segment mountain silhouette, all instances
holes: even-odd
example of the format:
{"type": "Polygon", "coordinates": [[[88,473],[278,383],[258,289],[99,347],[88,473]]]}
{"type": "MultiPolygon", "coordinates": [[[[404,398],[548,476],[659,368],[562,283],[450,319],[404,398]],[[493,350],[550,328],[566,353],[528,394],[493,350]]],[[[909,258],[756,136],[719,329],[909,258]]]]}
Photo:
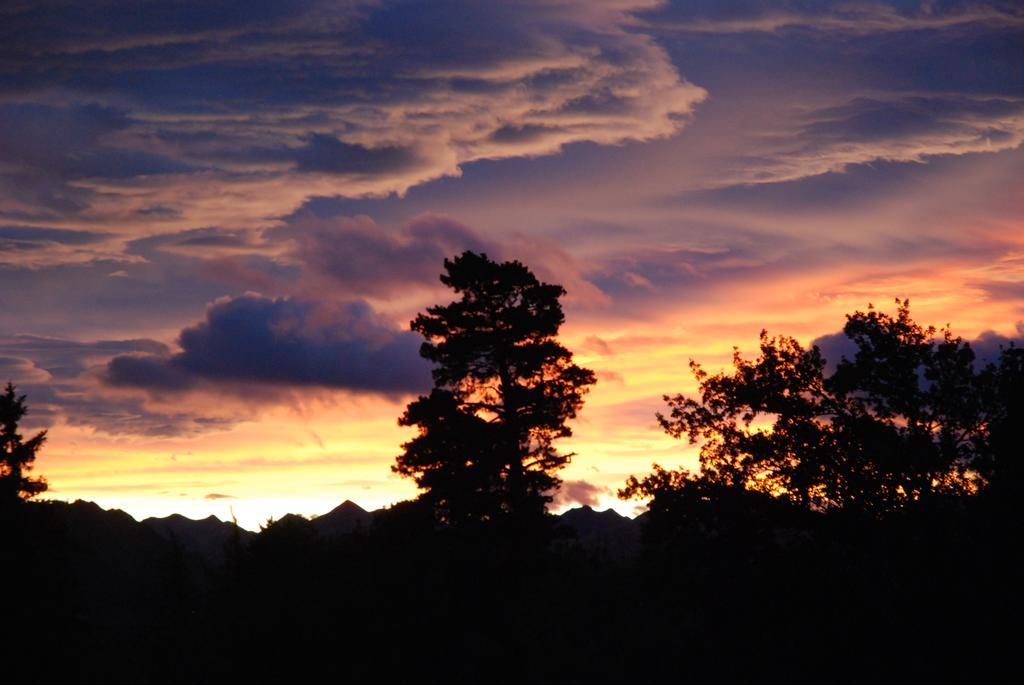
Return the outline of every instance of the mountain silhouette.
{"type": "Polygon", "coordinates": [[[200,520],[191,519],[179,514],[160,518],[152,517],[145,519],[140,523],[156,532],[164,539],[176,542],[185,551],[197,556],[210,566],[219,566],[225,559],[225,545],[237,535],[243,545],[250,541],[256,534],[231,523],[225,522],[212,515],[200,520]]]}
{"type": "Polygon", "coordinates": [[[88,624],[105,626],[109,629],[127,629],[146,623],[155,611],[164,611],[167,598],[164,591],[168,578],[176,565],[174,551],[167,541],[149,527],[140,524],[128,514],[118,509],[105,510],[93,502],[78,500],[72,503],[54,502],[32,506],[30,524],[35,535],[47,544],[41,551],[44,558],[63,569],[76,590],[78,603],[76,617],[88,624]]]}
{"type": "Polygon", "coordinates": [[[369,512],[350,500],[347,500],[327,513],[316,517],[311,520],[312,524],[322,538],[334,538],[349,534],[358,529],[365,529],[371,524],[375,512],[369,512]]]}
{"type": "MultiPolygon", "coordinates": [[[[211,517],[195,521],[179,515],[136,521],[126,513],[83,501],[27,503],[0,516],[0,534],[32,590],[14,598],[13,624],[54,639],[38,645],[30,665],[51,656],[63,680],[136,683],[290,680],[303,668],[336,666],[340,654],[353,678],[409,682],[607,682],[643,674],[657,681],[677,681],[679,645],[710,656],[685,665],[694,682],[757,682],[768,662],[791,682],[818,682],[821,672],[850,671],[835,682],[876,682],[878,672],[909,674],[900,682],[996,681],[994,605],[1011,620],[1017,612],[1019,552],[1005,541],[1019,538],[1018,517],[981,498],[959,507],[937,507],[887,521],[824,516],[805,524],[812,534],[778,543],[772,518],[741,535],[733,529],[751,517],[711,528],[687,519],[673,538],[651,538],[654,515],[628,517],[582,505],[551,519],[562,530],[549,545],[520,554],[496,534],[466,535],[412,518],[389,517],[347,501],[317,518],[287,514],[252,533],[211,517]],[[544,655],[553,670],[539,670],[544,659],[509,662],[505,647],[538,626],[539,616],[559,643],[544,655]],[[957,633],[970,656],[953,665],[934,658],[931,646],[962,625],[978,628],[957,633]],[[396,660],[395,634],[414,634],[396,660]],[[341,616],[356,616],[368,627],[352,632],[341,616]],[[750,647],[751,656],[734,659],[735,639],[750,647]],[[654,650],[642,664],[622,656],[654,650]],[[637,630],[623,632],[620,626],[641,615],[637,630]],[[256,643],[259,659],[239,659],[256,643]],[[1006,572],[996,565],[997,551],[1007,559],[1006,572]],[[871,659],[849,661],[850,649],[871,659]],[[423,677],[422,664],[440,665],[423,677]],[[510,678],[487,678],[509,670],[510,678]]],[[[34,682],[30,674],[10,682],[34,682]]]]}
{"type": "Polygon", "coordinates": [[[586,548],[602,551],[614,557],[628,556],[637,551],[640,545],[641,525],[637,520],[626,517],[611,509],[597,511],[587,505],[564,511],[559,517],[561,524],[575,532],[580,545],[586,548]]]}

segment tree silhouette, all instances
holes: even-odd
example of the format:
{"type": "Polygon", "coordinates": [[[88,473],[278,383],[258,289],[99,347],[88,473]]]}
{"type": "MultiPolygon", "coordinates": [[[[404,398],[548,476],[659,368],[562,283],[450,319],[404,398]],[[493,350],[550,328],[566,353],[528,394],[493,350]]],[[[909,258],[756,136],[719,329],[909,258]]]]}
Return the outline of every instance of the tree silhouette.
{"type": "Polygon", "coordinates": [[[588,386],[595,382],[594,373],[573,363],[572,354],[555,339],[564,318],[559,299],[565,292],[562,286],[542,283],[519,261],[496,263],[485,255],[468,251],[445,263],[441,281],[462,297],[450,304],[431,307],[411,322],[411,328],[426,337],[420,355],[434,363],[434,390],[409,404],[399,425],[419,427],[419,434],[404,445],[393,471],[414,479],[439,520],[451,524],[478,523],[505,517],[519,521],[542,515],[550,493],[560,482],[555,474],[573,455],[557,452],[553,441],[572,434],[566,422],[576,416],[588,386]]]}
{"type": "Polygon", "coordinates": [[[978,461],[978,469],[992,489],[1007,503],[1012,503],[1015,509],[1024,488],[1024,451],[1020,437],[1021,426],[1024,426],[1024,348],[1012,346],[1001,351],[998,364],[991,364],[982,372],[986,391],[982,401],[992,407],[987,416],[987,442],[988,454],[978,461]]]}
{"type": "Polygon", "coordinates": [[[713,486],[766,493],[811,510],[850,509],[881,515],[914,503],[926,503],[946,496],[973,493],[986,484],[993,461],[991,427],[1006,424],[1005,398],[1015,379],[1012,350],[1003,352],[1006,369],[991,365],[977,371],[971,345],[945,329],[923,328],[911,320],[908,301],[899,302],[895,317],[870,309],[849,315],[843,332],[857,348],[853,359],[841,359],[831,375],[826,375],[826,361],[816,346],[806,350],[794,338],[761,336],[759,358],[749,362],[735,351],[732,371],[711,375],[691,360],[691,367],[699,383],[700,397],[665,396],[671,412],[657,418],[668,434],[700,445],[700,476],[659,469],[642,481],[632,477],[620,494],[624,497],[655,497],[668,491],[706,493],[713,486]],[[698,488],[688,482],[696,478],[706,483],[698,488]]]}
{"type": "Polygon", "coordinates": [[[42,431],[24,442],[18,431],[18,424],[28,411],[25,405],[26,396],[16,394],[15,387],[9,382],[0,398],[0,501],[6,502],[23,498],[29,498],[45,491],[48,487],[44,478],[30,478],[24,474],[32,469],[36,454],[46,439],[46,430],[42,431]]]}

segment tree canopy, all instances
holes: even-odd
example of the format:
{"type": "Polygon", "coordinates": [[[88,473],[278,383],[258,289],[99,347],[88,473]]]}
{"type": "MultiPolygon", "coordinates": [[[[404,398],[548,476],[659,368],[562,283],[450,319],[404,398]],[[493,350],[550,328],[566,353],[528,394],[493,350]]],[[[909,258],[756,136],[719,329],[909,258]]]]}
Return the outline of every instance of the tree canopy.
{"type": "Polygon", "coordinates": [[[450,304],[430,307],[411,322],[411,329],[425,336],[420,355],[434,363],[432,392],[410,403],[399,424],[418,427],[420,433],[407,443],[392,470],[414,479],[439,519],[448,523],[482,522],[506,516],[523,518],[542,514],[551,492],[561,483],[555,474],[573,455],[557,451],[554,442],[573,433],[566,422],[576,416],[588,387],[595,382],[594,373],[573,363],[572,353],[555,339],[565,318],[559,300],[566,292],[561,286],[541,282],[520,261],[494,262],[485,255],[468,251],[445,263],[441,281],[461,297],[450,304]]]}
{"type": "Polygon", "coordinates": [[[920,326],[911,319],[908,301],[898,301],[895,316],[871,308],[849,315],[843,332],[857,350],[853,358],[841,358],[831,373],[819,347],[806,348],[791,337],[770,337],[762,330],[759,356],[751,362],[735,350],[732,371],[710,374],[692,360],[690,365],[699,384],[699,397],[665,396],[670,412],[657,417],[666,432],[700,445],[700,475],[658,469],[645,479],[631,478],[620,494],[625,497],[656,497],[667,492],[705,491],[711,486],[761,492],[812,510],[848,509],[883,515],[913,503],[924,503],[952,495],[971,494],[1019,470],[1001,436],[1022,390],[1022,351],[1012,346],[1002,350],[999,362],[979,363],[970,344],[947,329],[920,326]]]}
{"type": "Polygon", "coordinates": [[[28,411],[25,402],[26,396],[17,394],[14,385],[9,382],[0,396],[0,501],[9,501],[21,498],[29,498],[47,490],[47,484],[44,478],[33,478],[26,475],[32,469],[36,454],[46,440],[46,431],[42,431],[25,441],[20,433],[18,424],[28,411]]]}

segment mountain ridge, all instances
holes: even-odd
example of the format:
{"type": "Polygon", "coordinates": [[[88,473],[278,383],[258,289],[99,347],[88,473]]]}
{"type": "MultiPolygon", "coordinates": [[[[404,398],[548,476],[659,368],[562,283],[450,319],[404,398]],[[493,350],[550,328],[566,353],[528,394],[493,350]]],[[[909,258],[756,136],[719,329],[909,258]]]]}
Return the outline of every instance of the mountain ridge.
{"type": "MultiPolygon", "coordinates": [[[[54,502],[67,518],[74,520],[76,528],[84,526],[102,538],[128,536],[134,539],[141,535],[141,531],[175,547],[209,570],[224,564],[226,547],[234,540],[245,547],[259,536],[260,532],[250,530],[212,515],[199,519],[194,519],[178,513],[138,520],[120,509],[104,509],[97,503],[85,500],[77,500],[72,503],[54,502]]],[[[615,556],[627,556],[639,549],[641,517],[629,518],[610,508],[599,511],[586,504],[553,514],[559,534],[559,544],[575,544],[615,556]]],[[[277,524],[293,520],[308,525],[325,541],[335,540],[359,531],[368,531],[377,517],[388,509],[367,510],[351,500],[346,499],[328,512],[311,517],[290,513],[272,521],[277,524]]]]}

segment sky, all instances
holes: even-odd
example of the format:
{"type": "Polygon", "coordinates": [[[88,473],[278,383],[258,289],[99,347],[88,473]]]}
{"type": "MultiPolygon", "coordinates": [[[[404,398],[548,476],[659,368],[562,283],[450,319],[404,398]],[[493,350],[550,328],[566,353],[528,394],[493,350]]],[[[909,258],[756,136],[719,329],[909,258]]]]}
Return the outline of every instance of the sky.
{"type": "Polygon", "coordinates": [[[28,395],[27,428],[50,430],[36,465],[55,499],[88,499],[135,515],[233,516],[250,529],[284,512],[319,515],[348,498],[371,510],[416,495],[415,486],[389,469],[413,430],[396,425],[405,405],[432,384],[409,321],[425,307],[454,299],[438,279],[444,259],[469,249],[523,262],[543,280],[566,287],[562,341],[599,378],[562,449],[575,453],[553,506],[635,507],[614,496],[629,475],[695,463],[695,449],[662,433],[655,418],[666,394],[694,392],[690,358],[713,370],[729,364],[733,348],[755,353],[760,330],[826,343],[842,328],[847,313],[909,297],[913,317],[991,347],[1024,337],[1024,10],[1014,1],[503,0],[223,0],[10,0],[0,7],[0,376],[28,395]]]}

